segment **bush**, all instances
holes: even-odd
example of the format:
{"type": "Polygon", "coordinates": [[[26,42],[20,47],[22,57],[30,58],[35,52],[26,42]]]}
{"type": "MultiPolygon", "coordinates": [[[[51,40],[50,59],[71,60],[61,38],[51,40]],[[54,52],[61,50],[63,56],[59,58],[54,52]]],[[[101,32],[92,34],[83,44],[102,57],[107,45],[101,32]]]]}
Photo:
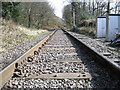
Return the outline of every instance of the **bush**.
{"type": "Polygon", "coordinates": [[[96,34],[95,28],[87,27],[80,27],[82,28],[71,29],[72,32],[77,32],[75,33],[81,34],[92,37],[95,37],[95,32],[96,34]]]}
{"type": "Polygon", "coordinates": [[[80,27],[85,27],[83,26],[90,27],[95,27],[96,26],[96,22],[93,18],[93,21],[92,19],[90,20],[81,20],[79,25],[77,26],[80,27]]]}
{"type": "Polygon", "coordinates": [[[2,2],[2,17],[8,20],[13,20],[13,21],[21,24],[23,19],[23,13],[21,8],[19,4],[21,3],[17,2],[2,2]]]}

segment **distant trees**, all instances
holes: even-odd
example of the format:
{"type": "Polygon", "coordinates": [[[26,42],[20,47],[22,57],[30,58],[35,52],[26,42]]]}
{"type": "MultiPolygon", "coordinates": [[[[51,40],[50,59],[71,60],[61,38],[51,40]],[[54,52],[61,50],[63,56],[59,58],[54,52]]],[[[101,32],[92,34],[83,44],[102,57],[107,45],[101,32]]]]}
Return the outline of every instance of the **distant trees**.
{"type": "Polygon", "coordinates": [[[2,2],[2,17],[9,20],[11,19],[16,22],[21,23],[21,19],[20,21],[22,15],[20,14],[22,13],[21,10],[20,3],[18,2],[2,2]]]}
{"type": "Polygon", "coordinates": [[[77,2],[71,2],[71,4],[70,4],[66,6],[65,6],[64,10],[63,15],[64,20],[67,26],[72,26],[70,27],[75,28],[79,26],[80,24],[80,20],[87,19],[89,17],[89,13],[87,12],[85,7],[86,7],[85,3],[77,2]]]}
{"type": "Polygon", "coordinates": [[[50,27],[48,26],[52,27],[60,25],[62,25],[62,20],[60,18],[56,17],[54,13],[52,8],[51,8],[47,2],[20,2],[22,3],[14,2],[3,2],[2,5],[2,15],[3,13],[2,17],[6,19],[15,21],[16,23],[21,24],[28,27],[29,28],[39,28],[37,29],[41,28],[50,27]]]}
{"type": "Polygon", "coordinates": [[[72,6],[70,5],[68,5],[64,7],[63,18],[64,18],[64,22],[65,22],[67,27],[71,27],[71,29],[73,25],[72,12],[72,6]]]}
{"type": "MultiPolygon", "coordinates": [[[[83,0],[80,2],[74,2],[74,0],[67,0],[71,3],[70,4],[64,7],[64,10],[63,17],[67,26],[71,26],[71,24],[73,28],[81,26],[81,22],[84,20],[90,19],[92,20],[94,19],[95,21],[96,17],[100,16],[104,16],[105,15],[109,12],[110,12],[116,8],[112,7],[113,8],[108,7],[108,6],[110,3],[109,4],[106,2],[99,0],[101,1],[97,0],[83,0]],[[109,8],[109,10],[107,9],[109,8]]],[[[115,9],[118,10],[118,8],[115,9]]],[[[91,23],[95,23],[93,22],[91,22],[91,23]]],[[[117,2],[116,5],[118,4],[117,2]]],[[[89,22],[91,21],[89,20],[89,22]]]]}

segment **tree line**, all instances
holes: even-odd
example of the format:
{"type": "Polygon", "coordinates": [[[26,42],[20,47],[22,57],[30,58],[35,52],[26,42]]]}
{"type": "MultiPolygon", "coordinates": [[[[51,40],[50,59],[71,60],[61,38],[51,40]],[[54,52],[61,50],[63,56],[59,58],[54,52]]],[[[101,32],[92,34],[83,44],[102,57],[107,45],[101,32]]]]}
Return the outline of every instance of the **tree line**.
{"type": "Polygon", "coordinates": [[[39,28],[37,29],[41,28],[52,27],[56,27],[60,25],[62,25],[62,21],[59,17],[55,16],[53,9],[51,7],[48,2],[2,2],[2,18],[9,20],[12,20],[18,24],[25,26],[29,28],[39,28]]]}
{"type": "Polygon", "coordinates": [[[79,27],[83,25],[83,21],[84,23],[86,19],[87,22],[89,22],[89,25],[94,27],[95,25],[96,18],[99,16],[105,16],[109,13],[112,12],[116,13],[114,14],[120,13],[119,7],[116,6],[119,4],[120,4],[120,2],[116,2],[115,5],[115,7],[111,7],[110,9],[110,2],[106,2],[99,0],[101,1],[97,0],[87,0],[89,2],[86,2],[86,0],[82,0],[84,1],[82,2],[74,2],[74,0],[67,0],[71,3],[70,4],[64,7],[63,16],[65,22],[67,27],[71,27],[74,28],[79,27]]]}

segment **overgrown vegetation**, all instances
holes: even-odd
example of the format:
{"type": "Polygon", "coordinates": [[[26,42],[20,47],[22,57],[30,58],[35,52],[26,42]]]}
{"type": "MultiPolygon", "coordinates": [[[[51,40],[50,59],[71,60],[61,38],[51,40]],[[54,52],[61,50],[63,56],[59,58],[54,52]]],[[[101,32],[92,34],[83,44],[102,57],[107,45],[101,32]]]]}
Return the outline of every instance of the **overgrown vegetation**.
{"type": "Polygon", "coordinates": [[[29,29],[19,25],[17,25],[14,23],[10,21],[3,20],[2,24],[3,28],[2,26],[1,31],[0,33],[1,37],[0,41],[2,45],[2,47],[0,47],[0,51],[8,50],[10,47],[14,46],[23,42],[37,37],[43,33],[50,33],[46,30],[38,29],[40,30],[34,29],[29,29]]]}
{"type": "Polygon", "coordinates": [[[13,20],[13,21],[18,23],[21,24],[23,23],[22,19],[23,21],[23,16],[24,12],[22,10],[22,6],[21,8],[20,3],[16,2],[2,2],[2,17],[8,20],[13,20]]]}
{"type": "Polygon", "coordinates": [[[0,51],[8,50],[9,48],[25,41],[28,40],[32,39],[38,36],[43,33],[50,33],[45,29],[59,28],[57,27],[63,25],[63,20],[55,15],[54,12],[54,11],[48,3],[49,2],[13,2],[12,1],[10,2],[2,2],[2,23],[0,23],[1,24],[0,27],[2,27],[0,33],[0,51]]]}
{"type": "Polygon", "coordinates": [[[77,33],[87,35],[85,36],[95,37],[96,32],[95,28],[89,27],[80,27],[82,28],[71,29],[72,32],[76,32],[77,33]]]}
{"type": "Polygon", "coordinates": [[[11,20],[18,24],[25,26],[29,28],[37,28],[37,29],[41,28],[52,27],[56,27],[62,25],[63,23],[62,19],[58,18],[60,17],[55,16],[55,15],[52,8],[51,7],[47,2],[18,2],[20,3],[16,2],[2,2],[2,16],[4,19],[11,20]]]}
{"type": "Polygon", "coordinates": [[[89,11],[87,11],[88,6],[85,5],[85,3],[79,2],[71,2],[71,4],[66,6],[64,9],[64,12],[63,17],[66,24],[66,28],[67,27],[72,31],[82,34],[88,35],[91,36],[95,36],[95,34],[96,20],[94,18],[90,18],[89,13],[89,11]],[[69,14],[69,15],[67,14],[68,12],[69,14]]]}

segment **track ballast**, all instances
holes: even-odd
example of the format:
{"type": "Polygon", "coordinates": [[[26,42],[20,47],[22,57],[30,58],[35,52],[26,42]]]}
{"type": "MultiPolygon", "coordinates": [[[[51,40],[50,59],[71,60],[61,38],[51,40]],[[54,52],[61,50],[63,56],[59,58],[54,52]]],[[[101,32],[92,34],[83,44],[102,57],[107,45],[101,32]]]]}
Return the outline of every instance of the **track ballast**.
{"type": "Polygon", "coordinates": [[[119,87],[119,80],[115,79],[112,78],[109,74],[107,69],[103,67],[102,67],[95,62],[94,61],[94,56],[91,56],[91,54],[83,49],[80,45],[69,36],[68,36],[61,30],[57,30],[55,34],[43,45],[43,47],[38,49],[33,56],[28,57],[20,66],[19,64],[15,70],[14,75],[8,82],[7,82],[3,88],[112,88],[119,87]]]}

